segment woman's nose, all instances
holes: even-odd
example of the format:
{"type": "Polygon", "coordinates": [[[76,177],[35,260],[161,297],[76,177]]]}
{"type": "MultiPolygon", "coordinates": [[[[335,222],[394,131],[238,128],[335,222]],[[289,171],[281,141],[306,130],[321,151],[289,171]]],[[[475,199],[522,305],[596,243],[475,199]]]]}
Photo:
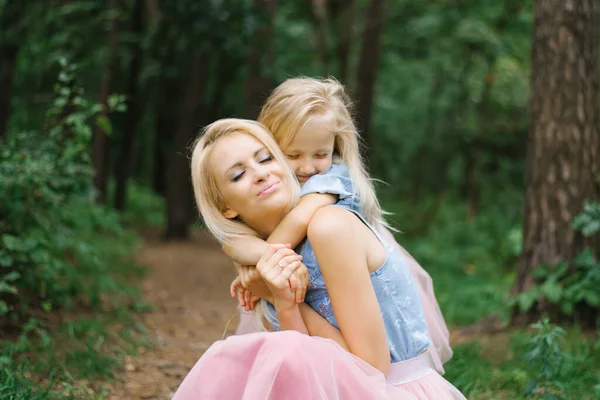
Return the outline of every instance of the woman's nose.
{"type": "Polygon", "coordinates": [[[265,166],[260,165],[255,169],[254,178],[255,182],[259,182],[263,181],[267,179],[269,175],[269,169],[265,166]]]}

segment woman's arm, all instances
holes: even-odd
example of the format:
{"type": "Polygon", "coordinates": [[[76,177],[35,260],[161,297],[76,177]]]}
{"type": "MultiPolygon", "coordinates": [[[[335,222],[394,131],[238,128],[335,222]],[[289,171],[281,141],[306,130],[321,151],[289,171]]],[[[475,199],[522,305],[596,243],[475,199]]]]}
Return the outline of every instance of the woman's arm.
{"type": "Polygon", "coordinates": [[[369,243],[374,243],[368,235],[374,235],[359,219],[348,211],[337,207],[327,207],[316,212],[308,228],[308,236],[315,253],[326,284],[332,305],[342,336],[348,347],[349,351],[366,361],[387,375],[390,367],[390,355],[383,320],[370,278],[367,261],[370,252],[369,243]]]}
{"type": "Polygon", "coordinates": [[[322,194],[312,193],[302,197],[298,205],[293,209],[284,217],[271,234],[266,241],[253,236],[244,236],[233,239],[223,244],[222,248],[225,253],[236,262],[242,265],[256,265],[268,247],[269,243],[289,243],[294,249],[306,236],[309,223],[316,211],[325,206],[333,204],[337,201],[337,196],[328,194],[322,194]]]}

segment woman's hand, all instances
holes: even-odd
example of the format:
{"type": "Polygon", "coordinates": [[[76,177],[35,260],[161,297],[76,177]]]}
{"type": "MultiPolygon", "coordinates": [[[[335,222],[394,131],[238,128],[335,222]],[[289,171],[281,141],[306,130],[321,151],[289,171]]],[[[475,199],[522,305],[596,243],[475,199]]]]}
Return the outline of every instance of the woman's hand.
{"type": "Polygon", "coordinates": [[[256,268],[274,297],[274,303],[277,309],[283,306],[295,306],[296,302],[296,298],[290,287],[289,279],[295,271],[300,267],[302,256],[298,255],[286,245],[280,244],[272,244],[263,255],[256,268]]]}
{"type": "Polygon", "coordinates": [[[302,263],[293,273],[290,279],[290,287],[295,294],[297,304],[305,301],[304,300],[308,284],[309,284],[309,276],[307,267],[302,263]]]}

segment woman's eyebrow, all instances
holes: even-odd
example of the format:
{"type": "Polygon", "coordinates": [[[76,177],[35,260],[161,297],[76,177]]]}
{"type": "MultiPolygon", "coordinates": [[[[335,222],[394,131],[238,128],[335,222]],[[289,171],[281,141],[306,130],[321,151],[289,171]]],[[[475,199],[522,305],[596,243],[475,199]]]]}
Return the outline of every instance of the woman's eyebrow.
{"type": "MultiPolygon", "coordinates": [[[[226,174],[231,170],[235,168],[243,166],[243,162],[237,162],[234,164],[225,171],[225,175],[226,174]]],[[[265,148],[264,146],[259,149],[253,154],[253,157],[257,157],[259,153],[260,153],[264,150],[266,150],[266,146],[265,148]]]]}

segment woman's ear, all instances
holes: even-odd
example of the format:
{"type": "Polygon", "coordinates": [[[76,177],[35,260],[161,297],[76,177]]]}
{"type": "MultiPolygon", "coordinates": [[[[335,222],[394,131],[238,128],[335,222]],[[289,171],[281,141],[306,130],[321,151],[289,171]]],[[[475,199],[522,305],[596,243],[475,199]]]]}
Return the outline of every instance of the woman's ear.
{"type": "Polygon", "coordinates": [[[223,216],[228,219],[233,219],[237,218],[239,214],[233,210],[226,208],[222,213],[223,216]]]}

